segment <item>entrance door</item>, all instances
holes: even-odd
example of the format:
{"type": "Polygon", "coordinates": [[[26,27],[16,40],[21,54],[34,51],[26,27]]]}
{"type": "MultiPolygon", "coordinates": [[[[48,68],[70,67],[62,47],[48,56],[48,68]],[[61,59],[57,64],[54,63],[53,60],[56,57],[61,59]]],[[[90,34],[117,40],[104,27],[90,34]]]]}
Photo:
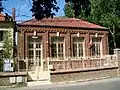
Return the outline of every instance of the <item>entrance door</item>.
{"type": "Polygon", "coordinates": [[[48,80],[50,76],[50,72],[47,70],[48,71],[44,71],[43,62],[43,56],[42,58],[43,54],[42,49],[42,44],[41,39],[43,38],[39,37],[30,37],[29,35],[28,40],[28,81],[39,80],[48,80]]]}
{"type": "Polygon", "coordinates": [[[42,71],[43,66],[42,59],[42,50],[41,37],[36,37],[28,36],[28,72],[31,80],[39,80],[39,72],[42,71]]]}

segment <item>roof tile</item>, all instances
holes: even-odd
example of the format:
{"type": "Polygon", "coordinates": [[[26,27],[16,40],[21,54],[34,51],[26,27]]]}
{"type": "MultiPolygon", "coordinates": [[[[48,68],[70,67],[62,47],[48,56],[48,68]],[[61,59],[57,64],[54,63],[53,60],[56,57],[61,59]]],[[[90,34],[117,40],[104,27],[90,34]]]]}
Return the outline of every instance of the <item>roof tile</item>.
{"type": "Polygon", "coordinates": [[[61,26],[68,27],[72,27],[87,28],[91,28],[95,29],[93,28],[104,29],[108,29],[106,28],[101,26],[91,23],[88,22],[80,19],[74,18],[67,18],[59,17],[55,17],[53,18],[45,18],[41,20],[32,19],[21,23],[18,25],[32,25],[47,26],[59,26],[63,27],[61,26]]]}

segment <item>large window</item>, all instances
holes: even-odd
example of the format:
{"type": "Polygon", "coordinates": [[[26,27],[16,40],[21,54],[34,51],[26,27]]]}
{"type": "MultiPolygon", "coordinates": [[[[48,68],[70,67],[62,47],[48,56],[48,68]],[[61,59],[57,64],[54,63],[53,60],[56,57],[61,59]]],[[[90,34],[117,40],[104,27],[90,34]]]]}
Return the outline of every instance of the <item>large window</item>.
{"type": "Polygon", "coordinates": [[[3,31],[0,31],[0,41],[3,41],[3,31]]]}
{"type": "Polygon", "coordinates": [[[41,58],[41,37],[33,38],[31,37],[33,36],[28,36],[28,57],[31,58],[41,58]]]}
{"type": "Polygon", "coordinates": [[[84,55],[84,51],[83,48],[84,50],[83,46],[84,42],[84,38],[82,37],[73,37],[73,57],[83,57],[84,55]]]}
{"type": "Polygon", "coordinates": [[[51,37],[51,56],[54,58],[61,58],[61,60],[64,56],[64,38],[62,37],[51,37]]]}
{"type": "Polygon", "coordinates": [[[91,48],[92,52],[91,50],[92,53],[92,56],[100,56],[101,54],[101,38],[97,37],[93,37],[92,40],[93,44],[91,48]]]}

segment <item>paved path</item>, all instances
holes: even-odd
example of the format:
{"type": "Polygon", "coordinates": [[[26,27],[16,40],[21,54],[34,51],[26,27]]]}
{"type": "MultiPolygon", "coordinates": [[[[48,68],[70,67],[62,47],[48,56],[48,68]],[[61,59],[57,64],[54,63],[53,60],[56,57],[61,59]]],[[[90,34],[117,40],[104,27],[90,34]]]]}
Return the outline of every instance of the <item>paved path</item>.
{"type": "Polygon", "coordinates": [[[93,81],[83,82],[76,82],[68,84],[55,84],[47,85],[35,86],[29,87],[15,88],[1,88],[0,90],[120,90],[120,77],[116,78],[115,78],[100,80],[93,81]]]}

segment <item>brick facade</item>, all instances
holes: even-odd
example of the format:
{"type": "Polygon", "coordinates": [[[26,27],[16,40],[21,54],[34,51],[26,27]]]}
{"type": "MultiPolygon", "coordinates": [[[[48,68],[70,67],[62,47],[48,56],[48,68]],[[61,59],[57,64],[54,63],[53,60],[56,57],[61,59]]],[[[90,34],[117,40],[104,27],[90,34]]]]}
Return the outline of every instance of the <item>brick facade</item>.
{"type": "Polygon", "coordinates": [[[49,38],[53,36],[56,36],[56,33],[59,32],[61,37],[62,36],[63,36],[65,40],[65,56],[67,57],[71,57],[72,55],[72,50],[73,50],[72,45],[73,41],[72,43],[72,37],[77,37],[77,33],[79,32],[80,33],[80,37],[84,37],[85,39],[85,56],[90,56],[90,48],[88,47],[88,43],[89,43],[91,38],[97,33],[99,38],[100,36],[102,39],[102,55],[106,55],[109,54],[108,51],[108,46],[109,48],[108,43],[108,31],[98,30],[88,30],[78,29],[74,28],[74,29],[63,27],[65,28],[59,27],[61,28],[51,27],[44,27],[44,28],[32,26],[19,26],[18,28],[21,33],[19,33],[18,38],[19,38],[18,41],[18,52],[19,56],[23,58],[27,57],[27,36],[32,36],[34,31],[38,32],[37,33],[37,36],[41,36],[42,37],[43,51],[43,58],[46,58],[52,54],[50,54],[51,52],[50,42],[49,38]]]}

